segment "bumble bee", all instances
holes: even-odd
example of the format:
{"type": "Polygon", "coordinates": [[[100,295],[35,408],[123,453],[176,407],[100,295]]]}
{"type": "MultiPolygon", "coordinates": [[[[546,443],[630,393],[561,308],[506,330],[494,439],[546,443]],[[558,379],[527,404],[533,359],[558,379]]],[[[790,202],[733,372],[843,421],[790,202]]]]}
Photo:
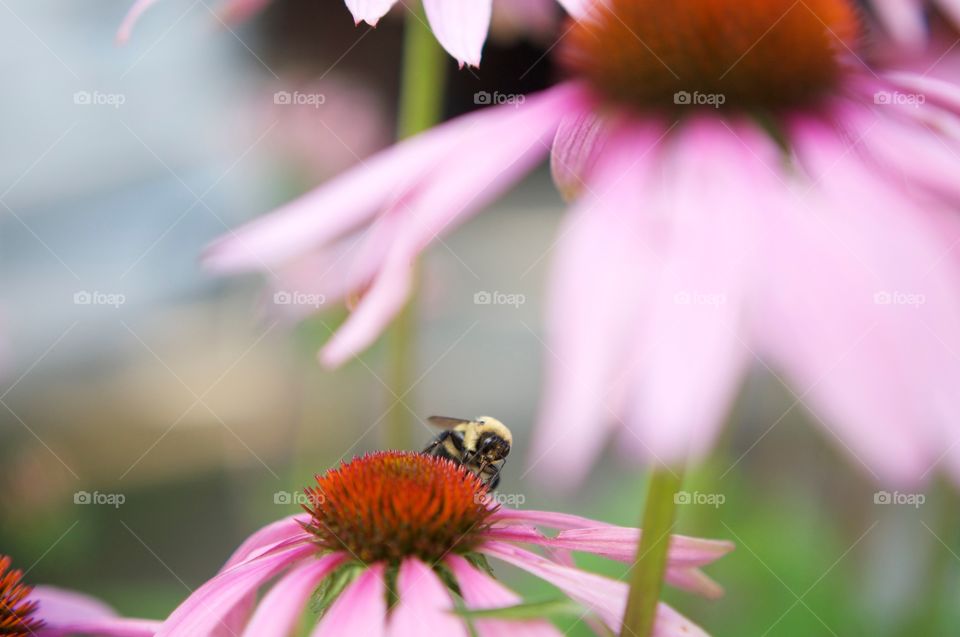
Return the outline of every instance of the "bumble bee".
{"type": "Polygon", "coordinates": [[[512,435],[509,429],[498,420],[485,416],[472,420],[433,416],[428,419],[433,425],[446,429],[430,442],[423,453],[448,459],[461,464],[480,478],[491,490],[496,488],[500,480],[500,472],[511,449],[512,435]]]}

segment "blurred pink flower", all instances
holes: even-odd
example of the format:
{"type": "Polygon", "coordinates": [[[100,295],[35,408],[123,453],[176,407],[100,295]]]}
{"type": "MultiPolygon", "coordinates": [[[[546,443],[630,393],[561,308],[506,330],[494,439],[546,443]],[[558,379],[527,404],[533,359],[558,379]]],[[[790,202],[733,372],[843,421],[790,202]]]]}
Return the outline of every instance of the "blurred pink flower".
{"type": "Polygon", "coordinates": [[[459,118],[387,150],[314,191],[214,244],[207,255],[208,265],[223,273],[280,267],[298,255],[313,255],[313,288],[329,301],[363,293],[355,311],[321,351],[323,364],[338,366],[372,343],[404,304],[411,286],[411,263],[427,245],[484,207],[536,165],[552,146],[553,175],[562,191],[577,201],[556,243],[548,312],[547,383],[533,457],[554,483],[580,480],[618,425],[626,447],[644,459],[680,463],[706,454],[725,419],[745,371],[755,360],[775,370],[823,428],[878,479],[900,482],[924,480],[942,458],[960,476],[956,390],[960,385],[960,222],[954,209],[960,198],[960,88],[915,74],[868,69],[852,52],[860,36],[854,6],[839,0],[818,0],[800,7],[789,0],[713,0],[707,4],[613,0],[573,28],[559,49],[573,79],[541,93],[459,118]],[[717,30],[722,17],[737,27],[717,30]]]}
{"type": "Polygon", "coordinates": [[[70,635],[87,634],[103,637],[152,637],[160,626],[159,621],[119,618],[106,604],[82,594],[52,587],[31,587],[22,583],[22,571],[12,570],[10,557],[0,555],[0,635],[19,635],[35,637],[66,637],[70,635]]]}
{"type": "MultiPolygon", "coordinates": [[[[482,49],[490,28],[493,0],[423,0],[424,9],[433,32],[439,42],[462,65],[479,66],[482,49]]],[[[364,22],[374,26],[397,4],[397,0],[344,0],[356,23],[364,22]]],[[[160,0],[137,0],[125,17],[117,35],[117,40],[122,43],[128,40],[136,23],[146,10],[160,0]]],[[[227,0],[225,8],[220,12],[228,17],[239,18],[246,17],[262,9],[269,0],[227,0]]],[[[572,15],[580,15],[591,0],[556,0],[572,15]]],[[[533,13],[536,19],[541,19],[543,14],[533,13]]],[[[533,0],[513,0],[519,2],[529,3],[533,0]]]]}
{"type": "MultiPolygon", "coordinates": [[[[589,552],[631,565],[640,531],[563,514],[533,511],[508,511],[490,506],[485,485],[461,466],[443,459],[410,452],[381,452],[356,459],[317,477],[317,486],[306,490],[307,512],[271,524],[252,535],[234,553],[219,574],[195,591],[165,622],[157,637],[204,637],[223,625],[236,635],[264,637],[289,635],[316,590],[326,580],[349,573],[347,585],[323,614],[312,636],[371,635],[469,635],[466,623],[451,612],[455,604],[447,585],[436,572],[441,568],[454,579],[467,609],[486,609],[517,605],[522,600],[479,567],[475,560],[492,557],[525,570],[557,587],[616,632],[619,628],[627,593],[627,584],[575,568],[569,551],[589,552]],[[541,546],[558,557],[539,556],[523,545],[541,546]],[[257,604],[257,590],[272,580],[272,586],[257,604]],[[551,537],[541,534],[537,525],[561,530],[551,537]]],[[[699,569],[733,549],[731,543],[673,536],[666,579],[673,585],[714,597],[722,591],[699,569]]],[[[474,624],[479,637],[498,635],[560,636],[560,632],[544,620],[479,619],[474,624]]],[[[706,633],[661,603],[655,635],[691,637],[706,633]]]]}
{"type": "Polygon", "coordinates": [[[929,14],[934,8],[943,14],[956,25],[960,25],[960,0],[869,0],[884,27],[897,42],[911,49],[918,50],[923,48],[927,41],[929,30],[929,14]]]}

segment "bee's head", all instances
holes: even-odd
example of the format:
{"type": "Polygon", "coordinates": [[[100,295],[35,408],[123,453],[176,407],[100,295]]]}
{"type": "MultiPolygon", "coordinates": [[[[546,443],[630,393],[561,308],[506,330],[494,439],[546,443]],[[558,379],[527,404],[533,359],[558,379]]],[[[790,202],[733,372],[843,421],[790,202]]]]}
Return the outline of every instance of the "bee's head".
{"type": "Polygon", "coordinates": [[[511,442],[495,432],[482,432],[478,438],[475,455],[483,460],[486,464],[503,460],[509,453],[511,449],[511,442]]]}

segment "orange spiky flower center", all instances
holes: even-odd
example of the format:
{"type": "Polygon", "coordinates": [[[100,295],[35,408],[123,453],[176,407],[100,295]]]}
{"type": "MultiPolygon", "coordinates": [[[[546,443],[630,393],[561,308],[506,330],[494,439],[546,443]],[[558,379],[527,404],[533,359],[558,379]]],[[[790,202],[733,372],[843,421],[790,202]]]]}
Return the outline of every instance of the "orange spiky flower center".
{"type": "Polygon", "coordinates": [[[316,486],[304,490],[311,505],[303,507],[312,516],[305,528],[315,536],[315,542],[325,549],[345,552],[365,563],[384,561],[394,564],[407,557],[417,557],[431,564],[436,563],[449,553],[468,553],[478,545],[493,511],[488,505],[487,488],[478,477],[460,465],[451,461],[414,452],[387,451],[374,453],[355,459],[316,477],[316,486]]]}
{"type": "Polygon", "coordinates": [[[23,572],[19,570],[11,570],[11,561],[9,557],[0,555],[0,636],[9,637],[27,637],[34,634],[43,626],[43,622],[35,616],[38,606],[37,602],[29,600],[32,588],[22,583],[23,572]]]}
{"type": "Polygon", "coordinates": [[[589,15],[572,25],[560,48],[562,64],[571,73],[586,80],[602,98],[640,109],[684,113],[695,107],[769,112],[809,105],[838,89],[859,39],[860,23],[851,0],[606,0],[597,0],[589,15]]]}

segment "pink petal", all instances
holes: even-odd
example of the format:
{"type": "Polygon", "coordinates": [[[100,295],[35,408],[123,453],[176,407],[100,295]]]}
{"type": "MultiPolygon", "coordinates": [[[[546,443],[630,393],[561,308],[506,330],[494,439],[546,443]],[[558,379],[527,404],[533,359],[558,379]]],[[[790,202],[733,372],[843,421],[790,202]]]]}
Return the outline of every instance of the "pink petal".
{"type": "Polygon", "coordinates": [[[922,95],[928,103],[938,106],[955,114],[960,114],[960,87],[954,82],[908,72],[893,72],[884,75],[884,79],[890,82],[896,87],[913,94],[922,95]]]}
{"type": "Polygon", "coordinates": [[[136,23],[143,14],[147,10],[159,0],[137,0],[128,11],[123,20],[116,35],[116,40],[118,44],[126,44],[129,40],[133,29],[136,23]]]}
{"type": "Polygon", "coordinates": [[[207,582],[188,597],[163,624],[157,635],[161,637],[203,637],[212,633],[235,606],[264,583],[292,564],[315,553],[316,547],[309,545],[296,545],[239,564],[231,569],[222,572],[207,582]]]}
{"type": "MultiPolygon", "coordinates": [[[[522,603],[522,598],[508,589],[486,574],[480,571],[459,555],[449,555],[444,562],[450,567],[458,583],[468,609],[486,609],[506,607],[522,603]]],[[[479,637],[561,637],[562,633],[547,621],[539,620],[515,621],[486,619],[473,622],[479,637]]]]}
{"type": "Polygon", "coordinates": [[[457,152],[448,156],[419,187],[397,202],[389,214],[402,214],[402,221],[397,223],[398,233],[384,260],[379,274],[355,311],[320,353],[324,365],[337,366],[372,343],[403,305],[409,292],[411,263],[427,244],[479,210],[523,176],[546,152],[561,115],[580,103],[582,99],[580,91],[572,85],[560,85],[529,98],[520,106],[508,105],[490,109],[497,116],[479,120],[463,118],[457,152]],[[489,139],[501,140],[496,146],[489,146],[489,139]]]}
{"type": "MultiPolygon", "coordinates": [[[[532,543],[549,547],[591,553],[624,562],[633,562],[641,533],[639,529],[614,526],[597,527],[566,530],[553,537],[548,537],[534,530],[519,527],[493,528],[489,530],[488,535],[493,538],[532,543]]],[[[733,543],[728,541],[703,539],[679,535],[672,535],[668,561],[669,566],[703,566],[711,563],[732,551],[735,547],[733,543]]]]}
{"type": "Polygon", "coordinates": [[[600,0],[558,0],[562,7],[573,17],[578,19],[586,16],[591,5],[600,0]]]}
{"type": "Polygon", "coordinates": [[[265,526],[247,538],[234,552],[221,570],[221,572],[268,551],[273,548],[279,543],[299,537],[309,538],[301,524],[309,519],[308,514],[303,513],[293,515],[265,526]]]}
{"type": "Polygon", "coordinates": [[[635,436],[634,451],[653,461],[681,466],[687,459],[705,455],[725,420],[750,356],[741,315],[745,300],[752,289],[758,262],[755,254],[757,218],[765,214],[768,202],[763,193],[783,187],[774,181],[770,168],[778,165],[777,151],[768,136],[748,125],[704,119],[685,123],[673,136],[671,150],[662,159],[663,178],[649,190],[641,210],[631,211],[642,217],[646,249],[656,257],[643,269],[632,273],[636,279],[648,279],[650,287],[641,304],[645,319],[637,325],[628,422],[635,436]]]}
{"type": "Polygon", "coordinates": [[[880,178],[829,129],[805,121],[792,131],[801,160],[817,185],[799,207],[783,207],[768,217],[771,251],[769,262],[770,288],[763,327],[767,346],[793,381],[799,395],[830,434],[875,476],[895,483],[914,484],[930,469],[938,423],[955,421],[949,386],[958,386],[957,362],[946,350],[958,351],[960,309],[955,276],[923,215],[899,185],[880,178]],[[884,295],[918,295],[925,300],[915,305],[884,302],[884,295]],[[822,308],[830,308],[830,321],[823,321],[822,308]]]}
{"type": "Polygon", "coordinates": [[[528,465],[549,478],[552,486],[563,488],[580,482],[619,418],[620,404],[614,388],[628,361],[624,345],[635,332],[645,284],[634,275],[645,268],[650,255],[642,249],[637,202],[641,201],[649,170],[659,157],[658,143],[666,131],[655,128],[611,131],[610,138],[621,141],[602,155],[602,162],[593,170],[593,178],[559,231],[548,289],[546,383],[528,465]]]}
{"type": "Polygon", "coordinates": [[[345,561],[346,556],[340,552],[323,556],[315,560],[307,560],[282,577],[270,590],[261,601],[243,633],[243,637],[287,637],[297,624],[309,599],[322,580],[345,561]]]}
{"type": "Polygon", "coordinates": [[[393,6],[397,0],[345,0],[347,7],[352,14],[356,23],[365,22],[375,27],[379,21],[393,6]]]}
{"type": "Polygon", "coordinates": [[[924,9],[921,5],[922,0],[873,0],[872,4],[884,26],[900,44],[914,50],[921,50],[926,43],[927,35],[927,27],[924,14],[924,9]]]}
{"type": "Polygon", "coordinates": [[[556,135],[551,152],[551,170],[555,184],[567,200],[574,199],[580,194],[590,180],[591,174],[605,146],[610,126],[607,117],[593,110],[566,115],[561,122],[556,135]]]}
{"type": "MultiPolygon", "coordinates": [[[[599,616],[610,629],[619,632],[626,603],[628,588],[625,583],[587,572],[557,564],[531,552],[498,542],[490,542],[484,546],[484,552],[512,564],[549,582],[599,616]]],[[[658,616],[653,633],[657,637],[708,637],[704,631],[681,616],[662,602],[658,610],[658,616]]]]}
{"type": "Polygon", "coordinates": [[[397,606],[392,610],[388,627],[388,637],[420,637],[424,635],[440,635],[454,637],[469,637],[465,623],[449,611],[453,609],[453,602],[447,589],[441,581],[426,564],[416,559],[407,559],[400,566],[397,585],[399,598],[397,606]]]}
{"type": "Polygon", "coordinates": [[[372,564],[344,590],[325,614],[310,637],[338,637],[354,635],[368,637],[378,637],[386,634],[387,612],[383,564],[372,564]]]}
{"type": "Polygon", "coordinates": [[[461,65],[479,66],[482,48],[487,36],[491,19],[492,0],[423,0],[423,5],[428,19],[435,36],[440,43],[461,65]]]}
{"type": "Polygon", "coordinates": [[[119,618],[111,608],[99,600],[76,592],[48,586],[35,586],[29,598],[39,603],[38,617],[45,622],[44,628],[37,633],[37,637],[64,637],[77,634],[93,634],[105,637],[152,637],[161,624],[159,621],[119,618]]]}

